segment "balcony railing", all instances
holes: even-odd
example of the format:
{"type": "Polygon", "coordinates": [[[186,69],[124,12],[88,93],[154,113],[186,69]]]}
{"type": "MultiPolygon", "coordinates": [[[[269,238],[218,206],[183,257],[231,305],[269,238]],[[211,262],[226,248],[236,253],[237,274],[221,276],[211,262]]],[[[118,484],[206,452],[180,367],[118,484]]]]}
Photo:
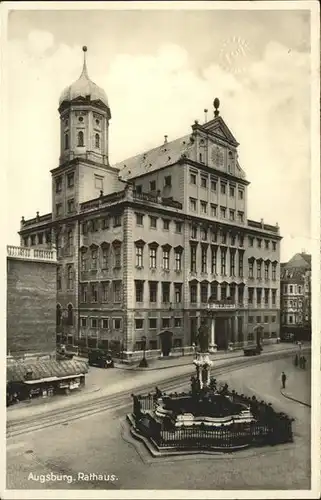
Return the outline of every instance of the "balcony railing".
{"type": "Polygon", "coordinates": [[[255,221],[251,220],[247,220],[247,225],[254,228],[261,229],[278,234],[279,232],[279,226],[273,226],[268,224],[264,224],[264,222],[255,221]]]}
{"type": "Polygon", "coordinates": [[[12,258],[16,258],[30,260],[36,260],[49,261],[56,262],[57,256],[55,250],[39,249],[35,248],[7,245],[7,257],[12,258]]]}

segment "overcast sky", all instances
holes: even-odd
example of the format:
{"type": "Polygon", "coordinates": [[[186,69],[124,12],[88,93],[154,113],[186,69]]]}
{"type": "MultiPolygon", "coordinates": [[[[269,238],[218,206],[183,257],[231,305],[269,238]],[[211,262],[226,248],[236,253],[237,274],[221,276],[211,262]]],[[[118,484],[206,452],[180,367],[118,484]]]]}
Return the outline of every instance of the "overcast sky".
{"type": "Polygon", "coordinates": [[[171,140],[189,133],[195,119],[203,120],[205,107],[212,114],[213,97],[220,97],[222,116],[239,142],[239,161],[251,183],[248,193],[249,218],[272,224],[279,223],[283,237],[281,259],[288,260],[296,251],[310,250],[310,21],[309,11],[135,11],[48,11],[15,11],[10,13],[8,29],[8,143],[9,147],[7,169],[9,225],[7,243],[19,244],[17,234],[22,214],[27,219],[51,211],[51,179],[50,170],[58,166],[59,148],[59,126],[58,103],[60,92],[80,76],[83,54],[80,47],[88,45],[87,59],[89,75],[93,81],[104,88],[108,96],[112,114],[110,130],[110,162],[114,163],[160,144],[165,134],[171,140]]]}

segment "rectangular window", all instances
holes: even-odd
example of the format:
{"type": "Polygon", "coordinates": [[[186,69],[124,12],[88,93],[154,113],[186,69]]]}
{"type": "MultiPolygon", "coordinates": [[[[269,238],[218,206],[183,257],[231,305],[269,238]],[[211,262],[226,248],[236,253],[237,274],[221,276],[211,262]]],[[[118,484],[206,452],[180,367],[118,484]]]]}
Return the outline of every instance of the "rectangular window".
{"type": "Polygon", "coordinates": [[[261,261],[258,260],[257,263],[257,279],[261,279],[262,278],[261,274],[262,270],[262,265],[261,261]]]}
{"type": "Polygon", "coordinates": [[[143,226],[143,216],[144,218],[143,214],[136,214],[136,225],[143,226]]]}
{"type": "Polygon", "coordinates": [[[174,283],[174,289],[175,299],[175,303],[177,304],[182,302],[182,284],[180,283],[174,283]]]}
{"type": "Polygon", "coordinates": [[[170,222],[170,221],[166,219],[166,221],[164,218],[163,223],[163,229],[165,230],[169,230],[170,222]]]}
{"type": "Polygon", "coordinates": [[[264,302],[267,307],[269,304],[269,289],[265,289],[264,292],[264,302]]]}
{"type": "Polygon", "coordinates": [[[220,214],[221,218],[225,218],[226,216],[226,208],[224,207],[220,207],[220,214]]]}
{"type": "Polygon", "coordinates": [[[239,277],[243,277],[243,259],[244,255],[242,251],[239,251],[239,255],[238,266],[239,267],[238,271],[239,277]]]}
{"type": "Polygon", "coordinates": [[[197,179],[197,174],[194,173],[190,173],[190,183],[194,185],[196,185],[197,179]]]}
{"type": "Polygon", "coordinates": [[[156,303],[157,301],[157,291],[158,283],[156,282],[149,282],[149,301],[152,303],[156,303]]]}
{"type": "Polygon", "coordinates": [[[201,292],[201,302],[203,303],[207,303],[208,299],[208,284],[206,283],[201,283],[200,294],[201,292]]]}
{"type": "Polygon", "coordinates": [[[73,213],[75,208],[74,205],[74,199],[71,199],[67,201],[67,209],[68,213],[73,213]]]}
{"type": "Polygon", "coordinates": [[[87,303],[87,285],[82,285],[80,286],[81,302],[83,303],[87,303]]]}
{"type": "Polygon", "coordinates": [[[109,327],[109,322],[108,318],[103,318],[101,322],[102,329],[103,329],[107,330],[109,327]]]}
{"type": "Polygon", "coordinates": [[[227,233],[223,232],[221,232],[221,240],[222,244],[226,245],[227,241],[227,233]]]}
{"type": "Polygon", "coordinates": [[[259,289],[258,287],[257,292],[257,305],[259,306],[261,305],[262,295],[262,289],[259,289]]]}
{"type": "Polygon", "coordinates": [[[224,276],[226,275],[226,249],[221,248],[221,275],[224,276]]]}
{"type": "Polygon", "coordinates": [[[157,218],[155,217],[150,216],[150,228],[156,229],[157,227],[157,218]]]}
{"type": "Polygon", "coordinates": [[[276,242],[272,241],[272,248],[274,252],[276,249],[276,242]]]}
{"type": "Polygon", "coordinates": [[[276,304],[276,298],[277,290],[273,289],[272,292],[272,305],[275,306],[276,304]]]}
{"type": "Polygon", "coordinates": [[[88,252],[84,251],[82,252],[81,253],[81,271],[86,271],[87,269],[87,253],[88,252]]]}
{"type": "Polygon", "coordinates": [[[274,263],[272,265],[272,280],[276,281],[274,280],[276,280],[276,275],[277,265],[278,264],[274,263]]]}
{"type": "Polygon", "coordinates": [[[217,217],[217,205],[213,204],[211,204],[211,216],[213,217],[217,217]]]}
{"type": "Polygon", "coordinates": [[[150,191],[156,191],[156,181],[154,180],[152,181],[150,181],[150,191]]]}
{"type": "Polygon", "coordinates": [[[262,240],[259,238],[257,238],[257,244],[258,248],[261,248],[262,246],[262,240]]]}
{"type": "Polygon", "coordinates": [[[121,247],[120,245],[116,245],[115,247],[114,245],[114,267],[117,268],[121,268],[121,247]]]}
{"type": "Polygon", "coordinates": [[[265,240],[265,249],[269,249],[269,240],[265,240]]]}
{"type": "Polygon", "coordinates": [[[265,280],[268,280],[269,278],[269,263],[267,262],[265,262],[264,270],[264,274],[265,280]]]}
{"type": "Polygon", "coordinates": [[[221,285],[221,300],[226,300],[227,296],[227,290],[226,286],[221,285]]]}
{"type": "Polygon", "coordinates": [[[163,282],[162,285],[162,302],[165,303],[169,303],[170,301],[170,283],[166,282],[163,282]]]}
{"type": "Polygon", "coordinates": [[[212,191],[216,192],[217,190],[217,181],[215,180],[211,180],[211,191],[212,191]]]}
{"type": "Polygon", "coordinates": [[[43,242],[43,235],[42,233],[38,233],[38,244],[42,244],[43,242]]]}
{"type": "Polygon", "coordinates": [[[176,251],[175,254],[175,271],[180,272],[182,269],[182,255],[180,251],[176,251]]]}
{"type": "Polygon", "coordinates": [[[136,298],[136,302],[143,303],[144,299],[144,283],[141,281],[135,281],[135,288],[136,298]]]}
{"type": "Polygon", "coordinates": [[[235,251],[230,251],[230,276],[235,277],[235,251]]]}
{"type": "Polygon", "coordinates": [[[171,176],[166,176],[164,180],[164,186],[167,187],[171,187],[172,183],[171,182],[171,176]]]}
{"type": "Polygon", "coordinates": [[[221,184],[221,194],[224,194],[225,196],[226,192],[226,184],[222,183],[221,184]]]}
{"type": "Polygon", "coordinates": [[[163,329],[168,328],[170,328],[170,318],[162,318],[162,327],[163,329]]]}
{"type": "Polygon", "coordinates": [[[109,251],[108,247],[102,247],[102,269],[108,269],[109,257],[109,251]]]}
{"type": "Polygon", "coordinates": [[[207,187],[207,178],[203,177],[201,177],[201,187],[206,189],[207,187]]]}
{"type": "Polygon", "coordinates": [[[117,281],[113,282],[113,295],[114,303],[121,303],[122,295],[121,285],[121,281],[117,281]]]}
{"type": "Polygon", "coordinates": [[[264,316],[264,323],[268,323],[269,321],[269,317],[268,316],[264,316]]]}
{"type": "Polygon", "coordinates": [[[182,326],[182,318],[174,318],[174,327],[176,327],[177,328],[182,326]]]}
{"type": "Polygon", "coordinates": [[[91,328],[98,328],[98,319],[96,318],[91,318],[91,328]]]}
{"type": "Polygon", "coordinates": [[[104,282],[101,284],[102,292],[102,302],[107,303],[108,301],[109,284],[108,282],[104,282]]]}
{"type": "Polygon", "coordinates": [[[56,206],[56,216],[58,217],[62,215],[62,205],[61,203],[57,203],[56,206]]]}
{"type": "Polygon", "coordinates": [[[191,211],[196,212],[197,208],[197,203],[196,199],[190,197],[189,201],[190,209],[191,211]]]}
{"type": "Polygon", "coordinates": [[[82,328],[86,328],[87,326],[87,318],[85,317],[81,317],[80,320],[80,325],[82,328]]]}
{"type": "Polygon", "coordinates": [[[254,289],[252,288],[248,288],[248,303],[252,305],[253,303],[254,293],[254,289]]]}
{"type": "Polygon", "coordinates": [[[212,246],[211,251],[211,273],[213,274],[217,274],[217,247],[212,246]]]}
{"type": "Polygon", "coordinates": [[[68,290],[72,290],[74,286],[74,269],[72,264],[67,266],[67,288],[68,290]]]}
{"type": "Polygon", "coordinates": [[[239,189],[238,192],[238,196],[239,200],[243,200],[244,196],[244,191],[239,189]]]}
{"type": "Polygon", "coordinates": [[[121,216],[119,215],[115,215],[113,218],[113,227],[120,227],[121,225],[121,216]]]}
{"type": "Polygon", "coordinates": [[[149,328],[152,329],[157,329],[157,318],[149,318],[149,328]]]}
{"type": "Polygon", "coordinates": [[[136,267],[142,268],[143,266],[143,247],[141,246],[136,246],[136,267]]]}
{"type": "Polygon", "coordinates": [[[249,316],[248,321],[249,323],[253,323],[254,321],[254,317],[253,316],[249,316]]]}
{"type": "Polygon", "coordinates": [[[243,223],[244,221],[244,212],[240,211],[238,211],[238,218],[239,222],[243,223]]]}
{"type": "Polygon", "coordinates": [[[110,225],[110,221],[109,217],[106,217],[102,219],[102,225],[101,223],[102,229],[109,229],[110,225]]]}
{"type": "Polygon", "coordinates": [[[196,226],[192,226],[191,229],[191,238],[193,239],[197,239],[197,228],[196,226]]]}
{"type": "Polygon", "coordinates": [[[230,208],[229,213],[229,217],[231,221],[234,221],[235,219],[235,210],[231,210],[230,208]]]}
{"type": "Polygon", "coordinates": [[[203,241],[207,241],[207,237],[208,233],[207,229],[203,228],[201,230],[201,240],[203,241]]]}
{"type": "Polygon", "coordinates": [[[165,249],[163,249],[163,269],[168,270],[169,270],[169,250],[165,249]]]}
{"type": "Polygon", "coordinates": [[[190,302],[193,303],[197,303],[197,284],[190,284],[190,302]]]}
{"type": "Polygon", "coordinates": [[[256,323],[261,323],[261,316],[256,316],[256,323]]]}
{"type": "Polygon", "coordinates": [[[157,257],[157,249],[155,248],[150,248],[149,253],[150,251],[149,259],[150,257],[150,268],[152,269],[156,269],[157,257]]]}
{"type": "Polygon", "coordinates": [[[203,201],[200,202],[201,208],[201,213],[206,214],[207,212],[207,202],[203,201]]]}
{"type": "Polygon", "coordinates": [[[140,318],[135,318],[135,328],[136,330],[141,329],[143,329],[143,326],[144,320],[140,318]]]}
{"type": "Polygon", "coordinates": [[[96,248],[91,250],[91,269],[93,270],[97,270],[98,255],[98,251],[96,248]]]}
{"type": "Polygon", "coordinates": [[[191,261],[191,272],[196,272],[196,267],[197,251],[197,247],[195,245],[191,245],[190,249],[191,261]]]}
{"type": "Polygon", "coordinates": [[[249,262],[249,278],[252,279],[254,278],[254,261],[252,260],[250,261],[249,262]]]}
{"type": "Polygon", "coordinates": [[[273,324],[274,323],[276,322],[276,316],[272,316],[271,320],[273,324]]]}
{"type": "Polygon", "coordinates": [[[94,303],[98,302],[98,284],[96,283],[92,283],[91,286],[91,302],[95,302],[94,303]]]}
{"type": "Polygon", "coordinates": [[[251,247],[253,247],[254,243],[254,238],[252,237],[248,237],[249,245],[251,247]]]}
{"type": "Polygon", "coordinates": [[[235,195],[235,188],[232,186],[230,186],[229,193],[230,197],[234,197],[235,195]]]}
{"type": "Polygon", "coordinates": [[[177,233],[181,233],[182,231],[182,223],[180,222],[175,222],[175,232],[177,233]]]}
{"type": "Polygon", "coordinates": [[[207,273],[207,246],[202,246],[201,259],[201,272],[206,273],[207,273]]]}
{"type": "Polygon", "coordinates": [[[121,328],[121,319],[119,318],[115,318],[114,321],[114,329],[116,330],[120,330],[121,328]]]}
{"type": "Polygon", "coordinates": [[[67,174],[67,187],[70,188],[74,187],[74,173],[71,173],[67,174]]]}
{"type": "Polygon", "coordinates": [[[137,185],[135,188],[135,190],[137,194],[141,194],[142,192],[142,185],[137,185]]]}
{"type": "Polygon", "coordinates": [[[231,245],[234,246],[236,245],[236,236],[233,234],[231,234],[231,245]]]}
{"type": "Polygon", "coordinates": [[[57,177],[55,181],[55,187],[56,193],[60,193],[62,190],[62,177],[57,177]]]}

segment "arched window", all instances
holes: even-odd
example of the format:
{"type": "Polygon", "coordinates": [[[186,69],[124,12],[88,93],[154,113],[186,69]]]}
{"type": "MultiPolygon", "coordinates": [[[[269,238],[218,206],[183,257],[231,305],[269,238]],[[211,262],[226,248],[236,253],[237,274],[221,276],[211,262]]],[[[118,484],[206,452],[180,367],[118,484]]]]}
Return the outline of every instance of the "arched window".
{"type": "Polygon", "coordinates": [[[58,304],[56,308],[56,327],[61,326],[62,313],[60,304],[58,304]]]}
{"type": "Polygon", "coordinates": [[[66,133],[64,139],[65,137],[65,150],[69,149],[69,135],[70,134],[66,133]]]}
{"type": "Polygon", "coordinates": [[[67,325],[73,325],[73,308],[72,304],[68,304],[68,310],[67,321],[67,325]]]}
{"type": "Polygon", "coordinates": [[[96,133],[95,136],[95,146],[96,148],[100,148],[100,137],[98,133],[96,133]]]}
{"type": "Polygon", "coordinates": [[[78,134],[78,147],[83,147],[84,145],[84,135],[83,131],[79,131],[78,134]]]}

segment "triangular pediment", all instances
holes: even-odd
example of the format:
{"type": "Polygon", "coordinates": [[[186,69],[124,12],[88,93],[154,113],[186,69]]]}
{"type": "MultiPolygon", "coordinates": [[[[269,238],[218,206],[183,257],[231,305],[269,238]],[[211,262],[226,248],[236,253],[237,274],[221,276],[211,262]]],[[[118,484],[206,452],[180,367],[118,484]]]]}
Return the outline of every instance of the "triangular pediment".
{"type": "Polygon", "coordinates": [[[203,129],[204,129],[213,134],[217,136],[236,147],[240,144],[238,142],[224,121],[219,115],[209,122],[208,122],[203,125],[203,129]]]}

